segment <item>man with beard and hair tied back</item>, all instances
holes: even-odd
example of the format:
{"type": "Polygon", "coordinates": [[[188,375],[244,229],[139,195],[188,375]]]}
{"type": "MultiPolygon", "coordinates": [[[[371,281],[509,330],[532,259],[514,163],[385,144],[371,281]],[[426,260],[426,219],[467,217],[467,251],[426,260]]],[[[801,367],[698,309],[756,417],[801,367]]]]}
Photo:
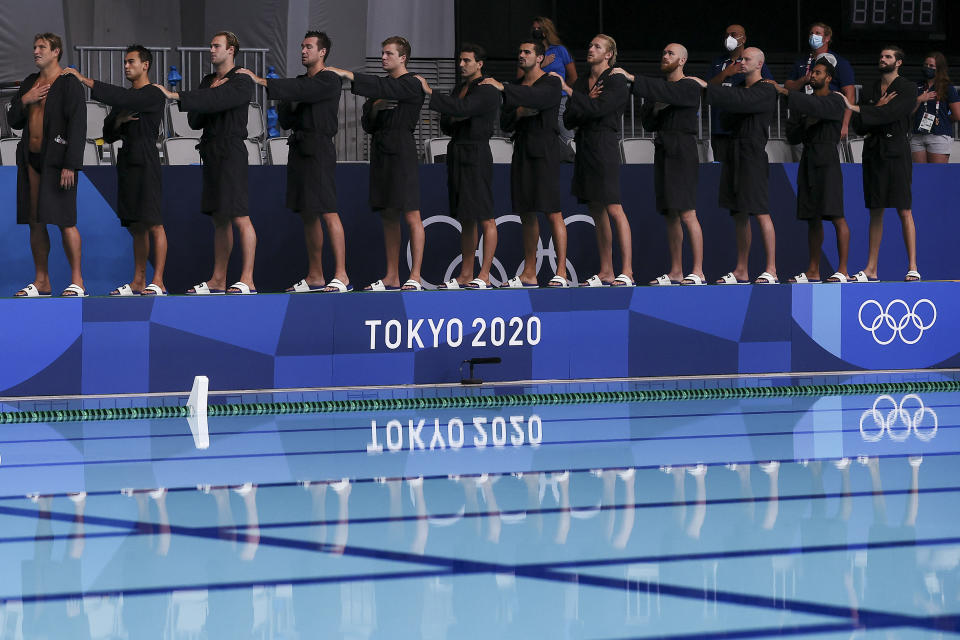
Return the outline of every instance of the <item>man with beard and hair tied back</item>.
{"type": "Polygon", "coordinates": [[[421,271],[424,248],[424,230],[420,213],[419,176],[417,146],[414,137],[425,95],[419,81],[406,67],[411,55],[410,43],[404,37],[392,36],[382,42],[381,65],[387,76],[383,77],[362,73],[356,73],[333,67],[327,67],[342,78],[352,80],[352,93],[368,98],[363,106],[362,127],[373,136],[370,163],[370,207],[380,214],[383,227],[386,263],[386,273],[382,278],[365,287],[364,291],[422,290],[421,271]],[[401,253],[401,215],[405,220],[409,229],[411,262],[409,278],[400,286],[399,265],[401,253]]]}
{"type": "Polygon", "coordinates": [[[702,81],[683,75],[688,55],[686,48],[679,43],[671,43],[664,48],[659,69],[666,76],[663,80],[631,75],[618,67],[613,73],[623,74],[632,84],[633,95],[647,99],[641,113],[644,129],[656,131],[654,164],[655,176],[656,208],[666,217],[668,245],[671,261],[670,271],[651,281],[650,285],[706,285],[702,267],[703,257],[703,241],[701,227],[695,211],[699,161],[697,145],[698,121],[702,81]],[[683,225],[687,227],[692,255],[692,271],[684,278],[682,265],[683,225]]]}
{"type": "Polygon", "coordinates": [[[233,246],[233,227],[237,229],[240,239],[242,262],[240,279],[225,291],[230,294],[257,294],[253,278],[257,236],[249,216],[248,195],[248,159],[244,140],[247,136],[248,105],[254,94],[254,84],[248,76],[240,73],[234,62],[240,51],[239,39],[232,32],[222,31],[211,37],[210,60],[216,71],[203,78],[198,89],[193,91],[171,92],[156,84],[169,98],[180,101],[180,109],[187,112],[190,128],[203,129],[199,148],[203,164],[203,187],[200,212],[211,217],[214,227],[214,266],[211,278],[187,290],[190,295],[223,294],[226,283],[228,262],[233,246]]]}
{"type": "Polygon", "coordinates": [[[505,85],[492,78],[485,78],[480,84],[493,86],[504,93],[504,103],[501,108],[501,129],[511,133],[514,144],[511,168],[511,195],[513,210],[521,217],[523,238],[524,262],[522,272],[501,285],[506,288],[537,288],[536,256],[539,233],[538,212],[544,212],[550,223],[556,252],[557,272],[548,283],[548,287],[567,287],[566,270],[567,233],[561,210],[558,180],[561,146],[558,136],[558,114],[561,92],[561,81],[556,77],[544,72],[540,66],[544,55],[542,42],[525,41],[520,43],[518,51],[518,65],[524,74],[520,84],[505,85]]]}
{"type": "Polygon", "coordinates": [[[865,205],[870,212],[868,261],[864,269],[853,275],[851,280],[859,282],[877,281],[880,242],[882,238],[884,208],[896,208],[899,216],[909,265],[904,281],[919,281],[921,277],[917,269],[916,234],[912,213],[912,164],[908,135],[911,129],[911,115],[916,103],[916,90],[914,84],[898,74],[905,56],[901,48],[890,45],[881,51],[878,67],[881,77],[861,92],[859,104],[853,106],[844,95],[846,106],[854,112],[851,122],[856,131],[865,136],[862,166],[865,205]]]}
{"type": "Polygon", "coordinates": [[[451,138],[446,152],[447,179],[450,213],[461,222],[461,267],[459,276],[440,285],[440,289],[487,289],[490,285],[490,271],[498,239],[492,191],[493,161],[489,141],[494,129],[502,97],[493,87],[479,84],[484,78],[482,71],[486,55],[484,48],[474,44],[464,43],[461,47],[459,63],[462,81],[447,95],[434,92],[424,77],[417,76],[425,93],[430,96],[430,109],[441,113],[440,129],[451,138]],[[478,242],[478,224],[483,228],[483,241],[481,267],[478,277],[474,278],[474,258],[478,242]]]}
{"type": "Polygon", "coordinates": [[[766,269],[753,281],[758,284],[778,284],[775,257],[775,230],[769,211],[768,179],[769,171],[768,157],[765,149],[771,120],[777,108],[777,90],[770,84],[762,81],[761,70],[764,64],[764,53],[758,48],[748,48],[743,51],[740,67],[745,76],[745,85],[734,87],[704,83],[708,104],[724,109],[721,118],[725,128],[731,132],[729,143],[722,156],[715,158],[721,162],[719,206],[730,210],[736,224],[737,262],[735,269],[722,277],[717,284],[748,284],[748,261],[751,242],[750,216],[756,217],[761,230],[766,257],[766,269]]]}
{"type": "Polygon", "coordinates": [[[624,77],[611,74],[617,53],[616,42],[609,36],[600,33],[591,40],[586,59],[591,71],[586,75],[579,77],[572,88],[560,77],[564,91],[569,97],[563,117],[567,129],[575,129],[576,152],[572,188],[572,193],[582,203],[586,203],[595,224],[600,266],[598,273],[587,279],[581,286],[634,286],[632,263],[632,242],[629,222],[623,210],[620,189],[620,161],[619,138],[621,118],[629,100],[629,93],[624,77]],[[615,223],[622,260],[621,273],[614,278],[612,247],[613,243],[611,220],[615,223]]]}
{"type": "Polygon", "coordinates": [[[806,77],[814,93],[808,94],[802,89],[789,91],[785,88],[776,87],[779,93],[788,97],[787,105],[791,114],[787,124],[787,139],[792,144],[803,144],[803,149],[798,169],[797,188],[797,217],[808,224],[809,263],[807,270],[790,278],[789,283],[820,283],[820,263],[824,236],[823,219],[831,220],[836,230],[838,257],[837,271],[826,281],[839,283],[848,282],[847,260],[849,248],[849,229],[844,217],[843,196],[843,179],[837,146],[840,140],[846,109],[841,94],[831,91],[830,85],[836,70],[827,60],[821,58],[806,77]]]}
{"type": "Polygon", "coordinates": [[[104,120],[102,137],[107,144],[122,141],[117,160],[118,190],[118,217],[132,237],[135,270],[133,279],[110,292],[110,296],[166,295],[163,277],[167,253],[167,240],[163,224],[161,172],[157,141],[166,103],[164,93],[150,83],[149,75],[153,62],[152,53],[141,45],[133,44],[124,53],[124,73],[132,88],[127,89],[85,77],[73,68],[64,69],[91,89],[91,99],[112,106],[111,111],[104,120]],[[154,252],[154,274],[150,284],[146,284],[146,266],[152,244],[154,252]]]}
{"type": "Polygon", "coordinates": [[[86,129],[86,106],[82,87],[75,78],[61,77],[62,39],[52,32],[35,35],[33,43],[33,60],[39,71],[28,76],[21,83],[18,93],[11,101],[8,113],[10,127],[23,131],[16,153],[17,175],[17,224],[29,224],[30,246],[35,268],[35,280],[15,293],[16,297],[51,296],[51,286],[48,268],[50,240],[47,224],[54,224],[60,228],[63,246],[71,271],[71,283],[61,294],[66,297],[81,297],[86,295],[81,272],[81,239],[77,226],[77,173],[82,166],[86,129]]]}
{"type": "Polygon", "coordinates": [[[343,293],[353,289],[345,270],[345,242],[343,228],[337,211],[336,192],[336,150],[333,139],[338,129],[338,112],[341,94],[341,78],[327,69],[325,65],[331,49],[330,39],[323,31],[308,31],[301,44],[301,61],[307,72],[294,78],[263,79],[245,68],[239,70],[267,89],[268,98],[280,101],[278,111],[280,126],[293,131],[287,142],[291,152],[288,157],[286,206],[302,217],[309,266],[307,275],[286,290],[292,293],[314,292],[343,293]],[[334,259],[334,277],[326,282],[322,267],[323,224],[326,224],[334,259]]]}

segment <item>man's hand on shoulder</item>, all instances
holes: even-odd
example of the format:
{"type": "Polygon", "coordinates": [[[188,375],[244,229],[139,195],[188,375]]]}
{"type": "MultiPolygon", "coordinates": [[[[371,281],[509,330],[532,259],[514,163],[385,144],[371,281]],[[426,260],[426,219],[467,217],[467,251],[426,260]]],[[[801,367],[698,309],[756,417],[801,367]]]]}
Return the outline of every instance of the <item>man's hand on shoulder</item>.
{"type": "Polygon", "coordinates": [[[248,69],[242,67],[236,70],[238,74],[242,74],[247,76],[255,83],[261,86],[267,86],[267,81],[263,78],[258,76],[248,69]]]}

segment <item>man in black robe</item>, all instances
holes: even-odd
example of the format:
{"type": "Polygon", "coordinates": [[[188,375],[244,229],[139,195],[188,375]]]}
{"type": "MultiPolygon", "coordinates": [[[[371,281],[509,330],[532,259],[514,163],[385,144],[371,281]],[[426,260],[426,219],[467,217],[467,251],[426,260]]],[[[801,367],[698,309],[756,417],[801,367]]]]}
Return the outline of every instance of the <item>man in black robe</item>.
{"type": "Polygon", "coordinates": [[[494,211],[492,186],[493,162],[489,143],[500,107],[500,95],[493,87],[478,84],[483,80],[482,68],[487,54],[480,45],[464,43],[461,47],[459,64],[462,80],[449,95],[435,94],[423,76],[417,76],[426,94],[431,96],[429,108],[441,113],[440,129],[451,138],[446,152],[447,178],[450,213],[461,222],[461,267],[459,275],[440,285],[441,289],[487,289],[490,285],[490,271],[498,239],[494,211]],[[474,258],[478,243],[478,222],[482,229],[483,241],[481,267],[478,275],[474,279],[474,258]]]}
{"type": "Polygon", "coordinates": [[[202,213],[211,216],[214,226],[214,266],[212,276],[188,290],[188,294],[200,295],[224,293],[229,258],[233,247],[233,227],[239,235],[242,258],[240,279],[226,290],[231,294],[256,294],[253,276],[257,237],[248,212],[248,158],[245,144],[249,104],[254,94],[254,83],[248,76],[240,73],[234,61],[241,48],[236,34],[224,31],[213,35],[210,47],[211,62],[216,71],[203,78],[197,91],[171,92],[158,85],[168,97],[180,101],[180,109],[187,112],[191,128],[203,130],[199,149],[203,165],[202,213]]]}
{"type": "Polygon", "coordinates": [[[809,85],[814,91],[808,95],[802,90],[789,90],[777,86],[778,92],[787,97],[790,117],[787,123],[787,139],[792,144],[803,144],[803,149],[798,169],[797,186],[797,217],[808,222],[809,263],[807,270],[790,278],[791,283],[820,283],[820,264],[824,234],[822,220],[827,219],[833,223],[836,232],[838,255],[837,271],[826,280],[830,282],[848,282],[847,260],[849,247],[849,229],[844,217],[843,198],[843,179],[837,146],[840,142],[843,124],[847,111],[840,95],[831,91],[830,84],[836,71],[831,62],[821,59],[809,73],[809,85]]]}
{"type": "Polygon", "coordinates": [[[579,76],[573,87],[568,86],[559,75],[565,93],[569,96],[563,118],[566,129],[576,129],[575,139],[576,147],[572,191],[580,203],[586,203],[595,225],[600,262],[600,271],[583,282],[582,286],[634,286],[632,263],[632,237],[629,222],[623,209],[620,191],[620,158],[619,137],[622,115],[629,101],[629,89],[624,77],[611,74],[617,53],[615,40],[604,34],[598,34],[590,42],[587,55],[590,74],[579,76]],[[615,224],[622,261],[620,275],[614,276],[612,248],[613,242],[611,218],[615,224]]]}
{"type": "Polygon", "coordinates": [[[328,67],[332,72],[352,81],[352,93],[369,98],[363,106],[362,127],[373,136],[370,163],[370,207],[380,214],[383,227],[386,263],[386,275],[363,289],[369,291],[422,290],[421,271],[424,247],[424,230],[420,214],[418,153],[414,136],[425,97],[419,79],[405,68],[411,54],[410,44],[404,37],[392,36],[382,42],[381,64],[387,76],[383,77],[328,67]],[[409,278],[400,286],[399,267],[401,251],[401,216],[405,219],[409,232],[411,261],[409,278]]]}
{"type": "Polygon", "coordinates": [[[480,83],[493,86],[504,93],[504,102],[501,108],[501,130],[512,132],[513,150],[511,169],[511,193],[513,209],[521,218],[523,230],[524,264],[523,271],[500,286],[508,288],[537,288],[537,247],[539,239],[539,226],[537,212],[544,212],[551,224],[557,263],[556,273],[548,283],[547,287],[568,287],[566,268],[567,235],[560,204],[560,192],[557,182],[561,152],[561,143],[558,137],[558,118],[562,90],[559,78],[544,72],[541,67],[544,51],[542,42],[521,42],[518,53],[518,66],[523,74],[520,84],[505,85],[492,78],[485,79],[480,83]]]}
{"type": "Polygon", "coordinates": [[[670,43],[663,51],[660,66],[665,81],[641,76],[633,77],[621,69],[615,69],[613,73],[623,73],[631,83],[633,95],[646,99],[641,114],[644,128],[656,132],[654,158],[656,207],[666,218],[668,246],[671,260],[670,271],[651,281],[649,285],[706,284],[703,269],[703,242],[701,226],[696,214],[696,198],[699,163],[697,140],[701,87],[695,78],[685,76],[684,69],[688,56],[686,48],[679,43],[670,43]],[[683,226],[687,227],[692,255],[692,270],[684,278],[682,267],[683,226]]]}
{"type": "Polygon", "coordinates": [[[882,49],[878,67],[881,77],[861,92],[859,105],[852,105],[844,98],[847,105],[854,113],[851,121],[855,130],[865,136],[862,168],[865,205],[870,211],[868,262],[864,268],[851,278],[858,282],[877,281],[879,249],[882,236],[884,208],[895,208],[900,218],[908,262],[906,281],[919,281],[921,277],[917,269],[916,234],[912,213],[912,164],[908,136],[911,130],[911,116],[916,104],[916,90],[914,84],[898,74],[905,55],[900,48],[891,46],[882,49]]]}
{"type": "Polygon", "coordinates": [[[9,108],[8,121],[12,128],[23,130],[16,154],[17,172],[17,224],[29,224],[31,250],[35,268],[35,280],[15,293],[17,297],[51,296],[51,286],[48,268],[50,241],[47,225],[54,224],[60,228],[64,250],[71,269],[71,284],[61,294],[68,297],[86,296],[81,271],[81,239],[77,226],[77,173],[82,165],[86,131],[86,105],[82,87],[75,78],[64,77],[60,62],[62,51],[62,39],[52,32],[34,36],[33,53],[39,71],[24,79],[9,108]]]}
{"type": "Polygon", "coordinates": [[[165,94],[149,82],[149,72],[153,63],[152,53],[141,45],[130,45],[124,53],[124,74],[132,86],[127,89],[87,78],[71,67],[64,71],[73,75],[91,90],[91,99],[110,105],[112,109],[104,121],[102,137],[107,144],[122,141],[117,161],[118,183],[118,219],[132,236],[135,268],[133,280],[110,291],[110,296],[166,295],[163,276],[167,252],[167,241],[162,216],[162,197],[160,161],[156,143],[166,101],[165,94]],[[150,284],[146,285],[146,265],[152,241],[154,250],[154,274],[150,284]]]}
{"type": "Polygon", "coordinates": [[[336,150],[333,139],[338,131],[338,112],[341,94],[341,78],[327,69],[326,62],[332,43],[325,32],[308,31],[301,44],[301,62],[306,68],[305,74],[289,79],[264,79],[245,69],[239,70],[267,89],[268,98],[279,100],[278,113],[281,128],[293,130],[287,142],[291,152],[288,157],[286,206],[302,216],[309,266],[307,276],[286,290],[294,293],[309,292],[342,293],[353,289],[345,270],[345,243],[343,227],[337,211],[336,194],[336,150]],[[334,278],[325,281],[322,266],[323,224],[326,224],[334,259],[334,278]]]}
{"type": "Polygon", "coordinates": [[[766,258],[766,269],[753,281],[759,284],[774,284],[778,282],[775,259],[775,230],[769,211],[768,180],[769,166],[765,147],[767,142],[769,125],[777,108],[777,93],[775,87],[761,80],[765,56],[759,48],[746,48],[743,53],[740,65],[746,81],[742,86],[731,87],[704,83],[709,104],[723,109],[722,124],[731,132],[729,144],[718,159],[721,163],[719,206],[730,210],[736,224],[737,262],[735,269],[718,280],[717,284],[743,284],[749,282],[748,262],[751,239],[750,216],[755,216],[761,229],[766,258]]]}

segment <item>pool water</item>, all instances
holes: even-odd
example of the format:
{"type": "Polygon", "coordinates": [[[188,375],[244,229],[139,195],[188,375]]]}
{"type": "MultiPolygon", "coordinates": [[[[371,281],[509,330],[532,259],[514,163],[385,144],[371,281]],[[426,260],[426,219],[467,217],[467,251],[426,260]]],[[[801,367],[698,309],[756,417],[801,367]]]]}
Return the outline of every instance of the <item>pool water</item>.
{"type": "Polygon", "coordinates": [[[569,638],[822,636],[826,637],[938,638],[960,629],[960,393],[744,399],[210,418],[209,447],[200,449],[185,419],[4,425],[0,433],[0,638],[569,638]]]}

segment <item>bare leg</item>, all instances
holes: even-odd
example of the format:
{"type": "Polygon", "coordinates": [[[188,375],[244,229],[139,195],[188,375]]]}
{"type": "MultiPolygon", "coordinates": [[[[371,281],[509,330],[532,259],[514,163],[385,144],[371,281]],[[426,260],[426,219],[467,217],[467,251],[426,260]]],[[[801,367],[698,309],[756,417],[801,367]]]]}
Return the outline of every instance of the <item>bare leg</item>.
{"type": "Polygon", "coordinates": [[[557,262],[557,268],[556,275],[567,279],[566,262],[567,240],[567,233],[562,212],[547,213],[547,217],[550,223],[553,236],[557,262]]]}
{"type": "Polygon", "coordinates": [[[421,278],[421,271],[425,242],[425,234],[419,209],[405,212],[404,216],[406,221],[410,237],[411,255],[411,266],[409,279],[420,282],[421,278]]]}
{"type": "Polygon", "coordinates": [[[332,252],[334,257],[335,267],[334,277],[338,279],[345,284],[349,284],[349,280],[345,268],[345,235],[339,215],[335,212],[332,212],[323,214],[323,219],[327,228],[327,232],[332,252]]]}
{"type": "Polygon", "coordinates": [[[845,275],[849,275],[848,268],[848,260],[850,233],[849,228],[846,222],[845,218],[834,218],[833,222],[835,229],[837,238],[838,260],[838,271],[845,275]]]}
{"type": "Polygon", "coordinates": [[[770,214],[758,214],[756,217],[760,227],[766,256],[766,266],[765,271],[774,276],[777,277],[775,256],[776,240],[775,229],[770,214]]]}
{"type": "MultiPolygon", "coordinates": [[[[612,204],[606,206],[607,213],[616,227],[617,239],[621,254],[622,263],[620,273],[624,274],[633,279],[632,260],[632,235],[629,222],[621,204],[612,204]]],[[[612,255],[611,257],[611,268],[612,266],[612,255]]]]}
{"type": "Polygon", "coordinates": [[[529,212],[520,214],[522,225],[522,233],[524,257],[524,267],[519,277],[524,284],[537,284],[536,271],[536,262],[537,246],[539,238],[539,221],[536,213],[529,212]]]}
{"type": "Polygon", "coordinates": [[[37,223],[30,223],[30,245],[35,267],[35,279],[33,283],[39,291],[48,291],[51,287],[48,268],[48,261],[50,249],[50,244],[49,233],[45,225],[37,223]]]}
{"type": "Polygon", "coordinates": [[[62,245],[71,270],[71,282],[83,288],[83,280],[81,270],[81,236],[76,226],[71,226],[67,227],[61,227],[62,245]]]}
{"type": "Polygon", "coordinates": [[[949,154],[942,154],[932,153],[928,152],[926,161],[929,163],[938,163],[936,164],[948,163],[949,159],[949,154]]]}
{"type": "Polygon", "coordinates": [[[29,223],[30,233],[30,241],[31,251],[35,267],[35,279],[33,283],[36,288],[41,291],[49,291],[51,287],[48,268],[48,262],[50,247],[49,233],[45,225],[37,222],[37,206],[39,194],[39,174],[31,167],[27,167],[28,174],[30,197],[30,210],[29,219],[34,222],[29,223]]]}
{"type": "MultiPolygon", "coordinates": [[[[602,281],[611,282],[614,276],[612,257],[612,234],[610,222],[606,207],[599,203],[591,202],[589,206],[589,211],[594,221],[596,232],[596,240],[598,249],[600,266],[597,274],[602,281]]],[[[560,264],[558,255],[558,265],[560,264]]]]}
{"type": "Polygon", "coordinates": [[[255,255],[257,243],[257,238],[256,233],[249,216],[234,218],[233,223],[240,237],[240,246],[242,258],[242,264],[240,281],[248,285],[252,291],[255,288],[253,275],[254,271],[255,255]]]}
{"type": "Polygon", "coordinates": [[[665,217],[666,225],[668,248],[670,256],[670,269],[667,275],[673,281],[678,281],[683,278],[682,263],[683,228],[680,220],[679,213],[675,210],[670,210],[665,217]]]}
{"type": "Polygon", "coordinates": [[[149,228],[149,232],[153,247],[153,261],[154,271],[152,283],[158,285],[164,292],[166,289],[163,280],[167,255],[167,240],[164,225],[154,225],[149,228]]]}
{"type": "Polygon", "coordinates": [[[498,241],[498,233],[495,220],[491,218],[481,221],[483,240],[481,269],[477,277],[488,284],[490,283],[490,272],[498,241]]]}
{"type": "Polygon", "coordinates": [[[915,151],[911,153],[913,163],[927,163],[927,155],[926,151],[915,151]]]}
{"type": "Polygon", "coordinates": [[[399,264],[401,242],[400,215],[399,211],[391,209],[381,211],[381,220],[383,228],[386,266],[386,271],[382,281],[387,286],[399,286],[398,262],[399,264]]]}
{"type": "Polygon", "coordinates": [[[692,255],[692,272],[704,279],[703,268],[703,241],[702,230],[695,210],[689,210],[680,213],[680,218],[686,227],[692,255]]]}
{"type": "Polygon", "coordinates": [[[308,256],[308,271],[305,280],[312,287],[323,287],[325,283],[322,266],[323,226],[320,218],[313,216],[304,216],[303,221],[305,242],[308,256]]]}
{"type": "Polygon", "coordinates": [[[863,270],[868,277],[877,277],[879,250],[883,232],[883,209],[870,209],[869,237],[868,256],[867,264],[863,270]]]}
{"type": "Polygon", "coordinates": [[[752,232],[750,224],[750,218],[748,214],[738,212],[734,214],[734,219],[736,227],[737,259],[736,267],[733,273],[736,278],[740,280],[747,280],[749,275],[748,270],[748,261],[750,248],[752,240],[752,232]]]}
{"type": "Polygon", "coordinates": [[[229,218],[219,218],[215,216],[213,220],[214,228],[214,266],[213,273],[207,284],[210,289],[224,290],[226,286],[227,265],[233,246],[233,227],[229,218]]]}
{"type": "Polygon", "coordinates": [[[907,256],[909,270],[917,270],[916,237],[916,232],[911,209],[898,209],[907,256]]]}
{"type": "Polygon", "coordinates": [[[477,225],[475,220],[464,220],[462,223],[462,229],[460,237],[461,253],[461,265],[460,276],[457,280],[460,285],[465,284],[473,279],[474,269],[474,261],[477,244],[477,225]]]}
{"type": "Polygon", "coordinates": [[[139,223],[133,223],[128,228],[130,235],[131,233],[134,259],[134,274],[132,279],[129,284],[130,288],[135,292],[139,292],[143,290],[146,284],[145,278],[146,272],[146,267],[149,251],[149,239],[146,227],[139,223]]]}
{"type": "Polygon", "coordinates": [[[808,267],[805,273],[809,280],[814,280],[820,279],[820,265],[824,235],[822,220],[818,218],[808,220],[808,246],[809,260],[808,267]]]}

